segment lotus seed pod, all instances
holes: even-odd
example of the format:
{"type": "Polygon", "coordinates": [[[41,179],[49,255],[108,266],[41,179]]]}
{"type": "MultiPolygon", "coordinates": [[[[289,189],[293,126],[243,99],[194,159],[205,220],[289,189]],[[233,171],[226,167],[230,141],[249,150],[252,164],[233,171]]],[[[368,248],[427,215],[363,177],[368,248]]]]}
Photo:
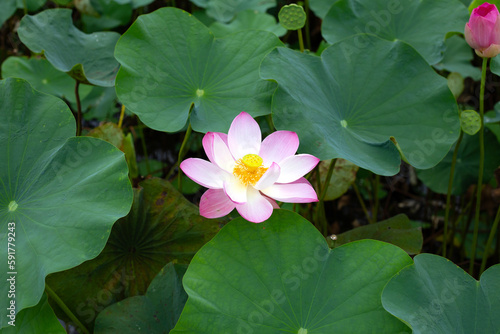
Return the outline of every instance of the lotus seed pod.
{"type": "Polygon", "coordinates": [[[294,4],[290,4],[292,5],[287,5],[282,7],[278,15],[279,22],[285,29],[290,30],[296,30],[300,29],[305,26],[306,18],[306,14],[304,10],[301,6],[294,4]]]}
{"type": "Polygon", "coordinates": [[[460,119],[461,127],[464,133],[468,134],[469,135],[473,135],[477,133],[480,129],[481,127],[481,120],[480,116],[476,111],[472,110],[466,110],[461,112],[460,119]]]}

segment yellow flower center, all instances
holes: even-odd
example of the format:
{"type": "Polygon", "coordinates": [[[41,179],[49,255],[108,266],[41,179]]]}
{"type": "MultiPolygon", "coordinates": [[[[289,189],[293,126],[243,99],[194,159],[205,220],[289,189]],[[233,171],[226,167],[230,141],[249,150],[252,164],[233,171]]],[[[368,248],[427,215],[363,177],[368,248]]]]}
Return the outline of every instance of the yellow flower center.
{"type": "Polygon", "coordinates": [[[268,168],[263,167],[263,159],[259,155],[253,154],[246,154],[243,158],[236,161],[236,165],[233,170],[233,174],[245,185],[252,184],[250,185],[255,185],[266,171],[268,168]]]}

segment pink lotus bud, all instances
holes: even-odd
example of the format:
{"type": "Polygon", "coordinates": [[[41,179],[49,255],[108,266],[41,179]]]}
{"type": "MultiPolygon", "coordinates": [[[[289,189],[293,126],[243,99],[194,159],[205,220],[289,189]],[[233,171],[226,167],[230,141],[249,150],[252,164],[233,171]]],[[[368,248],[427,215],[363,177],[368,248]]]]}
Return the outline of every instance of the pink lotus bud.
{"type": "Polygon", "coordinates": [[[469,21],[465,27],[465,38],[467,42],[476,52],[480,56],[486,58],[490,58],[494,57],[500,53],[500,25],[499,12],[496,6],[488,3],[485,3],[473,10],[469,21]]]}

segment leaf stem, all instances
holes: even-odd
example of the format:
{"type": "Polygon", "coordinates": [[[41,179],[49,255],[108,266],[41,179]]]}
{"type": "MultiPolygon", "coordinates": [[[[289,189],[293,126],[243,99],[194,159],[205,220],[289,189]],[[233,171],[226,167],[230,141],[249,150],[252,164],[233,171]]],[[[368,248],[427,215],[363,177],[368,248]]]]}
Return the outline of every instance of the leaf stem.
{"type": "Polygon", "coordinates": [[[149,157],[148,155],[146,143],[143,130],[144,125],[140,120],[138,116],[137,119],[138,124],[137,126],[139,134],[141,140],[141,144],[145,161],[146,166],[146,170],[148,174],[148,176],[151,172],[149,161],[149,157]]]}
{"type": "Polygon", "coordinates": [[[482,69],[481,83],[480,92],[480,111],[481,125],[479,133],[480,156],[479,167],[478,181],[476,199],[475,226],[474,226],[473,239],[469,269],[469,274],[473,276],[478,236],[479,223],[481,203],[481,197],[483,177],[484,161],[484,98],[486,75],[487,66],[488,58],[483,58],[482,69]]]}
{"type": "Polygon", "coordinates": [[[180,165],[183,158],[186,152],[185,152],[187,148],[186,146],[192,131],[192,128],[190,122],[189,124],[185,134],[184,139],[180,148],[178,156],[178,189],[181,193],[182,191],[182,170],[180,169],[180,165]]]}
{"type": "Polygon", "coordinates": [[[444,223],[443,251],[443,257],[446,257],[447,253],[447,243],[449,238],[448,235],[448,228],[449,216],[451,204],[451,195],[454,175],[456,163],[458,152],[459,147],[463,138],[463,132],[464,131],[460,130],[460,134],[456,144],[454,150],[452,161],[449,178],[446,205],[444,223]]]}
{"type": "Polygon", "coordinates": [[[76,81],[75,88],[75,95],[77,107],[77,127],[76,136],[81,136],[82,130],[82,116],[81,103],[79,93],[79,88],[80,82],[78,81],[76,81]]]}
{"type": "Polygon", "coordinates": [[[352,184],[352,186],[356,194],[358,200],[367,219],[370,224],[371,220],[369,213],[362,197],[356,184],[356,182],[355,180],[352,184]]]}
{"type": "Polygon", "coordinates": [[[302,52],[304,52],[304,45],[302,33],[301,29],[299,29],[297,30],[298,36],[298,38],[300,50],[302,52]]]}
{"type": "Polygon", "coordinates": [[[67,316],[79,327],[84,334],[90,334],[89,330],[86,328],[74,314],[62,300],[55,292],[55,291],[50,288],[46,282],[45,285],[45,290],[48,296],[56,302],[56,303],[67,316]]]}
{"type": "Polygon", "coordinates": [[[494,238],[499,225],[500,219],[500,206],[499,206],[497,211],[496,216],[487,241],[483,255],[482,263],[481,264],[479,277],[483,273],[485,269],[488,256],[488,251],[491,247],[494,238]]]}
{"type": "Polygon", "coordinates": [[[337,161],[336,157],[335,159],[332,159],[329,167],[325,181],[322,187],[322,188],[319,199],[320,203],[324,202],[324,197],[325,199],[326,195],[330,182],[332,175],[337,161]]]}
{"type": "Polygon", "coordinates": [[[306,15],[305,31],[306,37],[306,44],[308,49],[311,50],[311,40],[309,22],[309,17],[310,13],[309,0],[305,0],[304,3],[306,15]]]}
{"type": "Polygon", "coordinates": [[[125,109],[125,105],[122,105],[121,108],[120,116],[118,124],[118,127],[121,128],[123,123],[125,109]]]}
{"type": "Polygon", "coordinates": [[[379,191],[380,179],[380,175],[376,174],[375,173],[375,178],[373,182],[373,188],[374,204],[372,218],[372,223],[376,223],[377,221],[378,212],[379,202],[379,191]]]}

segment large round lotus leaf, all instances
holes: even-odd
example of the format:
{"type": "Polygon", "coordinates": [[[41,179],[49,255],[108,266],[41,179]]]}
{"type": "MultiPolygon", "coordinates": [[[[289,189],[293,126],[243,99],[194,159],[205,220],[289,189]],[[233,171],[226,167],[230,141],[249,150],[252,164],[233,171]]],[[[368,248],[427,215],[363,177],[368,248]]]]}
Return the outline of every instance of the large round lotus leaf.
{"type": "MultiPolygon", "coordinates": [[[[128,297],[145,293],[152,280],[167,263],[173,261],[187,264],[198,250],[219,231],[223,219],[207,219],[200,216],[198,207],[188,201],[167,181],[156,178],[140,182],[141,189],[135,191],[134,203],[128,216],[121,219],[114,225],[105,248],[96,258],[68,271],[51,275],[46,279],[50,285],[85,326],[92,329],[96,315],[109,305],[128,297]]],[[[57,315],[64,318],[64,314],[54,305],[57,315]]]]}
{"type": "MultiPolygon", "coordinates": [[[[1,334],[31,334],[35,333],[54,334],[67,334],[66,330],[61,325],[54,313],[48,302],[45,292],[37,305],[20,311],[16,316],[14,324],[15,326],[10,325],[7,327],[0,330],[1,334]]],[[[9,317],[7,321],[11,321],[9,317]]]]}
{"type": "Polygon", "coordinates": [[[96,320],[95,329],[95,334],[135,334],[168,333],[175,325],[181,313],[187,299],[187,295],[182,286],[182,278],[188,266],[168,263],[160,272],[151,283],[145,295],[131,297],[110,306],[100,313],[96,320]]]}
{"type": "MultiPolygon", "coordinates": [[[[350,36],[363,33],[372,34],[390,41],[398,40],[406,42],[416,49],[426,60],[431,65],[440,61],[443,57],[443,52],[445,48],[444,40],[447,33],[452,32],[463,33],[465,25],[469,19],[469,14],[466,7],[459,0],[422,0],[418,1],[410,0],[340,0],[333,4],[323,21],[322,28],[323,37],[332,44],[350,36]]],[[[366,42],[364,36],[359,36],[356,40],[355,46],[362,52],[366,52],[366,42]]]]}
{"type": "Polygon", "coordinates": [[[274,34],[264,31],[247,31],[234,34],[222,39],[214,39],[208,28],[188,13],[174,8],[162,8],[150,14],[139,17],[117,44],[115,55],[122,66],[116,79],[116,89],[119,99],[149,127],[157,130],[172,132],[181,130],[186,124],[189,117],[193,129],[200,132],[215,131],[227,131],[231,122],[242,110],[254,116],[270,114],[271,95],[277,85],[260,79],[258,71],[259,65],[264,56],[273,48],[282,44],[274,34]],[[193,103],[194,107],[190,115],[190,108],[193,103]]]}
{"type": "MultiPolygon", "coordinates": [[[[479,167],[479,134],[471,136],[465,134],[458,150],[452,189],[452,194],[457,195],[463,194],[471,184],[477,184],[479,167]]],[[[436,166],[430,169],[417,171],[419,178],[433,191],[439,193],[446,194],[448,190],[448,185],[454,148],[453,146],[444,159],[436,166]]],[[[493,176],[494,171],[500,166],[500,146],[494,134],[486,128],[485,135],[485,153],[484,180],[490,180],[493,176]]]]}
{"type": "Polygon", "coordinates": [[[254,224],[239,218],[229,223],[206,245],[194,257],[183,279],[183,284],[189,298],[178,322],[172,333],[257,333],[261,334],[292,333],[322,334],[327,333],[406,333],[410,330],[401,322],[384,311],[380,299],[382,289],[392,276],[411,262],[410,256],[396,246],[373,240],[359,241],[330,250],[325,240],[312,224],[294,212],[282,209],[275,211],[269,220],[260,224],[254,224]]]}
{"type": "Polygon", "coordinates": [[[446,154],[459,135],[459,121],[457,105],[445,79],[435,73],[415,50],[401,41],[389,42],[372,36],[364,36],[367,46],[361,53],[353,49],[357,37],[347,39],[325,49],[320,57],[305,54],[285,48],[276,48],[262,61],[261,74],[263,78],[277,81],[278,87],[273,98],[273,120],[278,129],[296,131],[301,141],[301,150],[312,154],[323,160],[341,157],[361,167],[382,175],[394,175],[399,171],[400,155],[396,147],[390,139],[394,138],[409,162],[415,167],[429,168],[437,164],[446,154]]]}
{"type": "Polygon", "coordinates": [[[276,0],[190,0],[198,6],[206,9],[207,14],[211,17],[220,22],[228,22],[239,12],[246,10],[251,10],[259,12],[264,12],[268,9],[276,6],[276,0]]]}
{"type": "MultiPolygon", "coordinates": [[[[51,273],[71,268],[98,255],[104,247],[114,222],[129,211],[132,201],[132,192],[128,176],[127,166],[122,152],[102,140],[85,137],[71,137],[75,132],[75,119],[65,103],[58,98],[35,91],[23,80],[8,79],[0,81],[0,116],[3,120],[0,124],[0,177],[0,267],[6,271],[8,254],[8,229],[15,225],[15,266],[8,271],[17,272],[16,283],[16,311],[36,305],[42,296],[45,276],[51,273]]],[[[5,326],[7,319],[5,315],[8,299],[2,296],[0,300],[0,328],[5,326]]],[[[5,279],[0,282],[0,295],[7,297],[8,283],[5,279]]]]}
{"type": "Polygon", "coordinates": [[[18,32],[21,41],[33,52],[42,53],[55,68],[68,73],[73,77],[81,82],[110,87],[114,85],[114,81],[119,65],[113,56],[114,47],[120,35],[114,32],[102,32],[90,34],[86,34],[77,29],[72,23],[71,10],[67,9],[50,9],[33,16],[27,15],[22,18],[18,32]]]}
{"type": "Polygon", "coordinates": [[[390,280],[382,293],[382,301],[384,308],[400,319],[411,325],[414,334],[462,333],[473,334],[500,333],[500,265],[493,266],[482,274],[480,283],[447,259],[432,254],[421,254],[414,257],[414,264],[405,268],[390,280]]]}
{"type": "Polygon", "coordinates": [[[434,64],[434,67],[439,70],[443,70],[460,73],[464,77],[470,77],[475,80],[479,80],[481,76],[481,70],[477,67],[473,66],[471,63],[474,57],[474,52],[464,39],[456,34],[445,40],[446,49],[442,60],[436,64],[434,64]]]}
{"type": "Polygon", "coordinates": [[[209,26],[210,30],[217,38],[219,38],[238,32],[248,30],[263,30],[270,31],[279,37],[286,34],[287,30],[280,25],[273,16],[266,13],[261,13],[250,10],[249,10],[238,13],[234,20],[228,23],[215,22],[209,26]]]}
{"type": "MultiPolygon", "coordinates": [[[[75,80],[70,77],[65,73],[54,68],[46,59],[40,58],[9,57],[2,63],[1,67],[2,77],[6,78],[10,77],[23,79],[29,82],[36,90],[68,100],[72,103],[76,103],[75,90],[75,80]]],[[[85,85],[79,85],[79,95],[82,100],[91,92],[93,86],[85,85]]]]}

